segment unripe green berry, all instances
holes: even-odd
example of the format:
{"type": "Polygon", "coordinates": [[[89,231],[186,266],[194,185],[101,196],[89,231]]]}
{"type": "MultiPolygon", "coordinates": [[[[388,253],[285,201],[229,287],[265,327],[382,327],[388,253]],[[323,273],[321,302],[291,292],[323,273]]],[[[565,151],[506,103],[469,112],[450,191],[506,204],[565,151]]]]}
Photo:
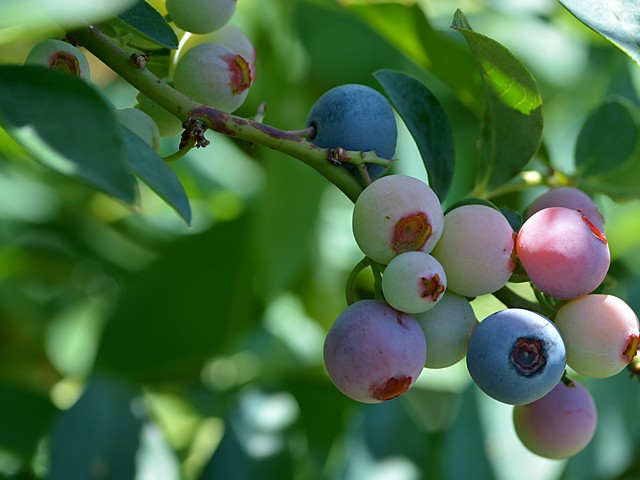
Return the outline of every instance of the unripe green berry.
{"type": "Polygon", "coordinates": [[[121,124],[130,130],[147,143],[154,151],[158,151],[160,143],[160,134],[157,125],[151,117],[139,109],[133,108],[126,108],[124,109],[116,110],[115,113],[116,117],[121,124]]]}
{"type": "Polygon", "coordinates": [[[153,119],[157,126],[161,137],[173,137],[181,133],[183,129],[181,122],[178,118],[150,99],[140,92],[136,97],[138,103],[136,107],[148,115],[153,119]]]}
{"type": "Polygon", "coordinates": [[[365,188],[356,201],[354,207],[352,221],[354,238],[364,254],[379,263],[387,264],[396,256],[402,253],[412,251],[431,252],[443,231],[443,212],[438,197],[427,184],[415,178],[403,175],[390,175],[378,179],[365,188]]]}
{"type": "Polygon", "coordinates": [[[249,64],[252,76],[255,80],[255,68],[256,52],[255,48],[249,39],[241,29],[231,24],[226,24],[220,29],[214,32],[207,34],[198,34],[186,33],[182,38],[178,48],[169,67],[169,76],[173,77],[176,65],[185,52],[198,45],[205,43],[214,43],[226,46],[236,53],[240,54],[249,64]]]}
{"type": "Polygon", "coordinates": [[[219,29],[227,23],[232,17],[235,11],[237,4],[237,0],[166,0],[166,8],[170,17],[178,27],[189,32],[201,34],[209,33],[219,29]]]}
{"type": "Polygon", "coordinates": [[[199,102],[226,112],[231,113],[242,105],[247,95],[251,84],[253,80],[249,63],[240,55],[223,45],[212,43],[205,43],[196,46],[186,52],[179,61],[174,74],[174,87],[179,91],[199,102]]]}
{"type": "Polygon", "coordinates": [[[475,328],[479,323],[469,301],[465,298],[447,290],[437,304],[432,309],[414,315],[420,324],[424,333],[428,352],[425,364],[426,368],[444,368],[453,365],[465,357],[470,338],[475,328]]]}
{"type": "Polygon", "coordinates": [[[90,69],[88,61],[86,57],[82,51],[76,47],[64,41],[52,39],[48,39],[36,45],[29,53],[24,64],[42,65],[52,69],[66,72],[79,77],[87,81],[90,81],[90,69]]]}
{"type": "Polygon", "coordinates": [[[446,289],[446,276],[442,267],[436,259],[427,253],[416,251],[403,253],[393,258],[386,267],[382,280],[382,288],[385,299],[391,307],[403,312],[412,314],[424,312],[434,307],[441,298],[446,289]]]}

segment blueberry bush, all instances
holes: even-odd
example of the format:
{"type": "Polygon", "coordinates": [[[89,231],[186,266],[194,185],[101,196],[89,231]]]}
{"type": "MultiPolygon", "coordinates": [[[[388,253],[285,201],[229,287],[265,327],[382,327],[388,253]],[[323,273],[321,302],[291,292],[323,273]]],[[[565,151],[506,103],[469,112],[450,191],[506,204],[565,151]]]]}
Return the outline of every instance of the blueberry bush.
{"type": "Polygon", "coordinates": [[[458,1],[264,0],[104,0],[0,2],[0,477],[16,479],[240,479],[624,479],[640,477],[639,377],[640,232],[640,20],[633,0],[458,1]]]}

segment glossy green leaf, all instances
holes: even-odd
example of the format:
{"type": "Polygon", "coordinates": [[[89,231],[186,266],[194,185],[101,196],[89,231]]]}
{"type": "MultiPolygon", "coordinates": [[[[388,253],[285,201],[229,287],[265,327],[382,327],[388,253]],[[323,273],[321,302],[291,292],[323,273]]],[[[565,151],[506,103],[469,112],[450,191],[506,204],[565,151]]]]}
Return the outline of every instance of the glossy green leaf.
{"type": "Polygon", "coordinates": [[[124,382],[106,377],[97,376],[92,378],[79,400],[68,410],[60,414],[52,430],[50,441],[50,469],[47,479],[52,480],[111,479],[115,480],[136,478],[136,455],[138,451],[142,420],[134,414],[136,391],[124,382]]]}
{"type": "Polygon", "coordinates": [[[28,460],[34,454],[41,439],[48,431],[51,421],[57,410],[46,395],[12,385],[2,384],[0,388],[0,432],[0,448],[16,453],[28,460]]]}
{"type": "Polygon", "coordinates": [[[151,148],[140,138],[128,129],[123,128],[124,142],[127,156],[131,171],[140,178],[157,194],[181,216],[188,225],[191,221],[191,210],[189,200],[182,184],[172,168],[151,148]]]}
{"type": "Polygon", "coordinates": [[[617,46],[633,59],[640,66],[640,7],[637,0],[560,0],[561,4],[579,20],[617,46]]]}
{"type": "Polygon", "coordinates": [[[106,326],[96,360],[96,366],[137,380],[155,381],[172,379],[180,375],[191,378],[198,378],[204,362],[212,356],[220,353],[224,345],[235,335],[258,318],[252,287],[252,278],[248,269],[251,256],[247,248],[249,226],[246,217],[232,222],[217,225],[207,232],[187,237],[177,242],[154,264],[134,278],[115,309],[106,326]]]}
{"type": "Polygon", "coordinates": [[[11,136],[40,162],[66,175],[82,181],[129,204],[135,203],[135,182],[125,158],[122,134],[111,108],[97,91],[85,82],[71,75],[37,66],[0,66],[0,122],[11,136]]]}
{"type": "Polygon", "coordinates": [[[122,13],[112,20],[113,24],[122,28],[156,45],[169,49],[176,49],[178,46],[178,39],[174,31],[168,24],[162,15],[146,2],[142,0],[138,0],[132,7],[122,13]]]}
{"type": "Polygon", "coordinates": [[[421,155],[427,171],[430,185],[441,200],[445,198],[450,188],[453,177],[455,160],[454,143],[451,127],[448,116],[433,93],[420,81],[404,73],[385,70],[375,72],[375,77],[381,84],[408,128],[416,143],[421,155]]]}
{"type": "Polygon", "coordinates": [[[541,140],[543,124],[541,109],[542,101],[535,79],[524,65],[503,46],[494,40],[472,30],[463,13],[459,9],[454,16],[452,27],[463,36],[476,60],[483,78],[485,110],[482,122],[480,153],[481,159],[477,182],[480,191],[497,187],[507,182],[517,175],[531,159],[538,149],[541,140]]]}
{"type": "Polygon", "coordinates": [[[415,63],[428,70],[452,89],[460,101],[479,115],[482,110],[482,87],[475,63],[468,50],[462,45],[433,28],[421,7],[416,4],[407,5],[399,3],[362,4],[350,5],[349,9],[356,13],[384,38],[415,63]]]}
{"type": "Polygon", "coordinates": [[[634,157],[637,151],[638,137],[638,126],[635,107],[628,101],[621,99],[614,99],[604,103],[595,110],[586,121],[578,137],[575,154],[576,166],[576,173],[583,176],[593,175],[615,170],[629,161],[634,157]]]}

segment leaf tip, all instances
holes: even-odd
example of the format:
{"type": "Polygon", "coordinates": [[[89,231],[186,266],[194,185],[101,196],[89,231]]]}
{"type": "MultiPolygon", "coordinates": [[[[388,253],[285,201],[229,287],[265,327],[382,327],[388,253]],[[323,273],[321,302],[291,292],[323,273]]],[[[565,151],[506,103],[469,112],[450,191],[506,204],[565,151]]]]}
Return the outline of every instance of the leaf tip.
{"type": "Polygon", "coordinates": [[[466,17],[462,11],[458,8],[454,13],[451,28],[456,29],[463,29],[472,30],[472,29],[466,17]]]}

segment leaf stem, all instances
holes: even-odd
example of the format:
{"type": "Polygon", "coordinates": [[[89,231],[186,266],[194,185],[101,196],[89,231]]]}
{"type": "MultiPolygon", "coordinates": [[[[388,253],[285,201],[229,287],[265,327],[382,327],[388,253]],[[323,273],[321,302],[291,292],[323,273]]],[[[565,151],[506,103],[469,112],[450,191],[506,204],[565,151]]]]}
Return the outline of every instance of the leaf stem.
{"type": "Polygon", "coordinates": [[[336,156],[337,149],[329,149],[321,148],[305,140],[295,133],[290,133],[253,120],[240,117],[201,104],[177,91],[146,68],[136,68],[129,63],[131,54],[120,47],[96,27],[89,25],[83,28],[69,32],[70,36],[83,46],[139,91],[184,122],[200,119],[208,128],[226,135],[274,149],[302,161],[319,172],[335,185],[349,198],[355,202],[364,187],[359,181],[339,164],[346,162],[357,164],[366,161],[372,163],[390,164],[390,160],[381,159],[373,152],[360,152],[340,150],[340,154],[336,156]]]}

